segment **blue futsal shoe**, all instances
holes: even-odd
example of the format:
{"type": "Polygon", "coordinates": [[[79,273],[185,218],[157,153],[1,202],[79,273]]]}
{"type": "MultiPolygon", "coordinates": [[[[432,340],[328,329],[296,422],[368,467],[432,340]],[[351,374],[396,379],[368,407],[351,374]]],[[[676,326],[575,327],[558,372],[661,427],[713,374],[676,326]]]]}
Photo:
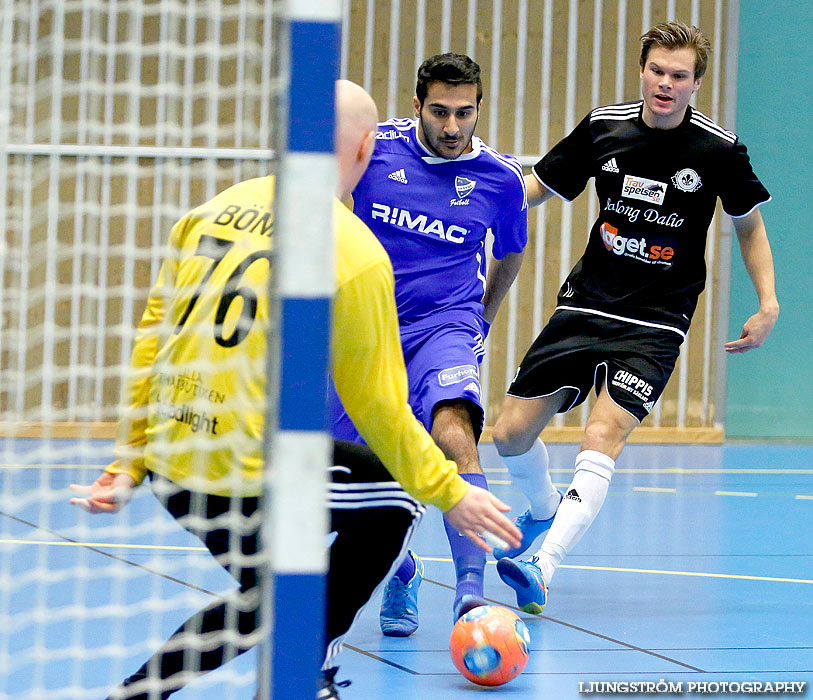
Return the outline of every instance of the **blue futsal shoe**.
{"type": "MultiPolygon", "coordinates": [[[[493,553],[494,558],[498,560],[505,558],[516,558],[525,552],[533,543],[536,539],[549,530],[555,517],[555,514],[548,519],[544,520],[537,520],[533,519],[530,509],[527,510],[512,520],[516,526],[522,533],[522,540],[519,547],[506,549],[494,548],[493,553]]],[[[560,505],[562,497],[560,492],[560,505]]]]}
{"type": "Polygon", "coordinates": [[[516,561],[506,558],[500,559],[497,564],[497,570],[501,579],[515,591],[517,598],[517,606],[525,612],[540,615],[546,604],[547,594],[547,587],[540,569],[537,563],[539,558],[535,556],[528,561],[516,561]]]}
{"type": "Polygon", "coordinates": [[[417,602],[418,590],[423,579],[424,567],[422,560],[415,553],[410,553],[414,560],[416,569],[412,578],[408,583],[404,583],[398,576],[393,576],[385,587],[380,614],[380,627],[383,635],[393,637],[408,637],[418,629],[418,609],[417,602]]]}
{"type": "Polygon", "coordinates": [[[453,623],[457,622],[463,615],[477,607],[484,606],[489,604],[486,600],[478,596],[471,594],[466,594],[455,604],[453,614],[454,616],[453,623]]]}

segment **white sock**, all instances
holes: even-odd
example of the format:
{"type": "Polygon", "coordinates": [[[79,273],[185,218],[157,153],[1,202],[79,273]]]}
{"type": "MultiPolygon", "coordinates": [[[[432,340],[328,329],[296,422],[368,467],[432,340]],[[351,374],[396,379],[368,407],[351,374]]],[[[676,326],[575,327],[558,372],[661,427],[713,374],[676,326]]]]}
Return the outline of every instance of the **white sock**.
{"type": "Polygon", "coordinates": [[[577,456],[574,476],[566,494],[559,507],[552,525],[536,555],[546,583],[550,583],[555,571],[566,555],[578,542],[593,522],[604,502],[614,470],[615,462],[608,456],[593,450],[583,450],[577,456]]]}
{"type": "Polygon", "coordinates": [[[526,497],[529,502],[532,517],[537,520],[544,520],[549,518],[555,513],[560,501],[560,496],[551,480],[549,472],[549,457],[545,446],[541,439],[537,438],[530,449],[522,454],[502,458],[508,469],[514,483],[526,497]]]}

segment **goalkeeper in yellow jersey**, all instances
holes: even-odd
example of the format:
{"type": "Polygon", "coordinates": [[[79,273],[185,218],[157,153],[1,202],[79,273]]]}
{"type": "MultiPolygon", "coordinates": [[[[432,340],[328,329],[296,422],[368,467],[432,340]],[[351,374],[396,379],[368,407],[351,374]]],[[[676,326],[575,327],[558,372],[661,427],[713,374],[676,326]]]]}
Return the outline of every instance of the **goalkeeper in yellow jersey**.
{"type": "MultiPolygon", "coordinates": [[[[189,213],[174,226],[169,238],[168,251],[137,332],[114,461],[90,487],[74,486],[73,503],[92,513],[119,511],[146,477],[157,497],[182,526],[197,536],[240,585],[236,594],[191,616],[145,664],[111,693],[110,700],[164,700],[198,674],[217,668],[258,642],[259,542],[266,341],[269,315],[266,294],[270,271],[273,177],[240,182],[189,213]]],[[[326,652],[319,698],[338,698],[333,660],[356,614],[401,558],[426,504],[438,506],[449,521],[485,549],[490,549],[478,533],[488,531],[516,547],[520,534],[503,514],[508,508],[486,490],[466,484],[410,411],[407,401],[407,379],[399,341],[392,270],[385,252],[365,225],[337,200],[335,207],[337,284],[332,333],[332,377],[345,408],[372,451],[360,445],[336,443],[330,504],[332,530],[338,533],[332,545],[327,583],[326,652]],[[374,553],[361,568],[354,554],[361,548],[374,553]]],[[[342,80],[337,85],[337,146],[340,198],[347,198],[366,167],[374,144],[377,113],[373,100],[358,86],[342,80]]]]}

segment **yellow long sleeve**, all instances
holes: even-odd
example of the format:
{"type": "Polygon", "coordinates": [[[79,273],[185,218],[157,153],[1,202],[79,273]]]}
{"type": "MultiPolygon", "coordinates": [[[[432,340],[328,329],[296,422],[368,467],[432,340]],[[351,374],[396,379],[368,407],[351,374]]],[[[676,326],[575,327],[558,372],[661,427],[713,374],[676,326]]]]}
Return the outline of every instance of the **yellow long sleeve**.
{"type": "Polygon", "coordinates": [[[434,505],[444,511],[452,507],[463,497],[469,486],[459,475],[453,462],[448,461],[409,408],[407,377],[400,342],[394,296],[394,280],[391,266],[383,248],[357,217],[337,202],[337,291],[334,308],[332,347],[333,355],[333,376],[337,391],[348,414],[361,435],[407,492],[421,502],[434,505]]]}

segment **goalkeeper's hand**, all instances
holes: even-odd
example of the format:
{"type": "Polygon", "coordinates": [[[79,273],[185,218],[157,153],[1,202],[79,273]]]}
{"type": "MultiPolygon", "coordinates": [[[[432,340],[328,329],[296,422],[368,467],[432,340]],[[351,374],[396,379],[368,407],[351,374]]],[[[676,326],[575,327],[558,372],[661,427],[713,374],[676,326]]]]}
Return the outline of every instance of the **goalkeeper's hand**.
{"type": "Polygon", "coordinates": [[[486,552],[492,552],[495,544],[501,548],[513,548],[521,546],[522,532],[503,514],[511,510],[508,506],[487,490],[472,484],[461,500],[452,508],[444,513],[446,521],[486,552]]]}
{"type": "Polygon", "coordinates": [[[131,499],[137,487],[135,480],[129,474],[103,472],[95,482],[89,486],[71,484],[70,489],[76,493],[77,497],[71,498],[70,503],[77,506],[90,513],[115,513],[121,510],[131,499]]]}

